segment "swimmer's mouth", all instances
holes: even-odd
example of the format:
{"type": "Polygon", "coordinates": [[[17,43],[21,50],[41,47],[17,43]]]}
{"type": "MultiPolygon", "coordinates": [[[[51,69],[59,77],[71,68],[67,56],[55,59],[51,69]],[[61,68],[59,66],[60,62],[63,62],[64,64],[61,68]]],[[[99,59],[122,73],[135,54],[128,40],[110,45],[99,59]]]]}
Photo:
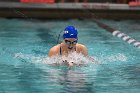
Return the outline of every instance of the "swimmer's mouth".
{"type": "Polygon", "coordinates": [[[68,47],[68,49],[73,49],[73,47],[68,47]]]}

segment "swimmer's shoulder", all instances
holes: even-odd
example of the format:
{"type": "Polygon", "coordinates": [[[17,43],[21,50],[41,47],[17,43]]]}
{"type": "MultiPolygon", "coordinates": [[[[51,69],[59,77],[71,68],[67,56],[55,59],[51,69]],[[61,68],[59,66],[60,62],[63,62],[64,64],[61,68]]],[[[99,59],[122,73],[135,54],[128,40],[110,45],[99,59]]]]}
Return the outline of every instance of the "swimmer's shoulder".
{"type": "Polygon", "coordinates": [[[82,44],[77,44],[76,47],[77,52],[79,52],[86,56],[88,55],[88,50],[86,46],[82,44]]]}
{"type": "Polygon", "coordinates": [[[59,53],[60,45],[61,44],[56,44],[58,45],[53,46],[49,51],[48,55],[50,56],[57,55],[59,53]]]}
{"type": "Polygon", "coordinates": [[[77,43],[76,47],[80,49],[86,49],[87,51],[87,47],[85,45],[77,43]]]}

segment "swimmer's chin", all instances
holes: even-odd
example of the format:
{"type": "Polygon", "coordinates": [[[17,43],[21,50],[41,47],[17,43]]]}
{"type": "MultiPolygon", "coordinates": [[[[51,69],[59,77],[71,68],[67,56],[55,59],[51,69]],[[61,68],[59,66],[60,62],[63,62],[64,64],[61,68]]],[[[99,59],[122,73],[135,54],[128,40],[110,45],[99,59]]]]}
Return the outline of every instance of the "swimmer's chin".
{"type": "Polygon", "coordinates": [[[70,48],[70,50],[74,48],[72,47],[68,47],[69,50],[70,48]]]}

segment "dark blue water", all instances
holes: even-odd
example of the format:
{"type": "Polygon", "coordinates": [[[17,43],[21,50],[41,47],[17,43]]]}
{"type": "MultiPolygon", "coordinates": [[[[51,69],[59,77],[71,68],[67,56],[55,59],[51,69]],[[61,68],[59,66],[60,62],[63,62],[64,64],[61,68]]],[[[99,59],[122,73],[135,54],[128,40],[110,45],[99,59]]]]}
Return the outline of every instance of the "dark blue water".
{"type": "MultiPolygon", "coordinates": [[[[121,40],[116,37],[113,37],[110,33],[99,27],[93,21],[87,20],[67,20],[63,21],[59,20],[48,21],[48,20],[44,21],[34,20],[5,19],[4,19],[0,19],[0,93],[139,93],[140,91],[140,49],[134,47],[121,40]],[[43,63],[36,63],[37,60],[43,57],[47,57],[48,52],[51,47],[57,44],[58,37],[59,33],[68,25],[72,25],[76,26],[79,31],[79,43],[85,44],[88,48],[89,56],[92,56],[98,60],[102,64],[91,64],[85,67],[77,67],[70,69],[65,68],[61,67],[53,67],[43,63]],[[23,58],[18,58],[17,55],[21,55],[19,56],[23,58]]],[[[140,20],[134,21],[136,20],[125,20],[121,21],[105,20],[100,20],[103,22],[129,35],[139,41],[140,41],[140,30],[139,23],[140,25],[140,20]]]]}

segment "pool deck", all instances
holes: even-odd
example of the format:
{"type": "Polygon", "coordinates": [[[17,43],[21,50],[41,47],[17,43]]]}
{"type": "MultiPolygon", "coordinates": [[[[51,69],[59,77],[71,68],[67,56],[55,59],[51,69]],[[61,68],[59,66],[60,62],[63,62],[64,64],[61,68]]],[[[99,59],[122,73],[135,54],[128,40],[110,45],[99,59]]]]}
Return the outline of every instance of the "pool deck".
{"type": "Polygon", "coordinates": [[[0,17],[13,18],[31,18],[48,19],[61,19],[80,18],[78,19],[87,18],[91,18],[96,17],[100,18],[113,19],[118,19],[116,20],[123,19],[140,19],[140,7],[131,7],[127,4],[119,4],[101,3],[63,3],[45,4],[29,3],[11,2],[0,2],[0,17]]]}

